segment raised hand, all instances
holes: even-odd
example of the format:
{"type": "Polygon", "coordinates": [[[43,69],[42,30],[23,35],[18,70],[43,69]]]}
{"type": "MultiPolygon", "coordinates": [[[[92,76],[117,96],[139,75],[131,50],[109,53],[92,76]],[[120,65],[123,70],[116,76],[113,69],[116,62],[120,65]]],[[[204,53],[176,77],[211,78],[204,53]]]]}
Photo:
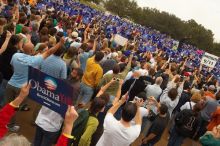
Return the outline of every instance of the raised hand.
{"type": "Polygon", "coordinates": [[[71,106],[69,105],[67,110],[66,113],[64,122],[65,126],[72,125],[73,125],[74,121],[78,118],[78,114],[75,109],[74,106],[71,106]]]}
{"type": "Polygon", "coordinates": [[[6,38],[6,39],[10,39],[12,35],[9,31],[7,31],[6,38]]]}
{"type": "Polygon", "coordinates": [[[65,43],[65,38],[63,36],[60,40],[60,43],[63,44],[65,43]]]}
{"type": "Polygon", "coordinates": [[[71,106],[69,105],[67,110],[66,113],[64,121],[64,126],[63,133],[69,135],[71,135],[72,130],[73,126],[73,125],[75,121],[78,117],[78,114],[75,109],[74,106],[71,106]]]}
{"type": "Polygon", "coordinates": [[[127,102],[128,96],[128,91],[126,94],[122,96],[121,101],[123,104],[126,100],[127,102]]]}

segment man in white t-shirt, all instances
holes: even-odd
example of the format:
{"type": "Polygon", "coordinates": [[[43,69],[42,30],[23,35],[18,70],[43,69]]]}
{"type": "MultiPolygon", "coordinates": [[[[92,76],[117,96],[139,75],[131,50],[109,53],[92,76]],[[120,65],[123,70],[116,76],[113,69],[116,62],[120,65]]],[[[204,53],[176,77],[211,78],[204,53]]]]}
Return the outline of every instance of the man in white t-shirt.
{"type": "Polygon", "coordinates": [[[105,118],[104,125],[104,130],[103,134],[98,142],[96,146],[128,146],[139,136],[141,129],[141,123],[142,123],[139,106],[143,103],[137,102],[136,104],[129,102],[125,104],[122,110],[122,117],[120,121],[119,121],[113,116],[120,106],[123,105],[128,97],[127,93],[126,95],[123,96],[121,100],[120,100],[111,107],[107,114],[105,118]],[[133,117],[136,124],[135,125],[131,124],[133,117]]]}

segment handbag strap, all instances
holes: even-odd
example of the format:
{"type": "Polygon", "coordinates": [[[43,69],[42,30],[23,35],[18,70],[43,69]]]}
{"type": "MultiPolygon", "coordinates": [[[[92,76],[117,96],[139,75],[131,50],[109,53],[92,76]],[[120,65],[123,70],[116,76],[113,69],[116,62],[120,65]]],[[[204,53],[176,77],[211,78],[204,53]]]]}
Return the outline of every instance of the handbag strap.
{"type": "Polygon", "coordinates": [[[191,100],[189,103],[190,105],[190,109],[192,110],[191,100]]]}

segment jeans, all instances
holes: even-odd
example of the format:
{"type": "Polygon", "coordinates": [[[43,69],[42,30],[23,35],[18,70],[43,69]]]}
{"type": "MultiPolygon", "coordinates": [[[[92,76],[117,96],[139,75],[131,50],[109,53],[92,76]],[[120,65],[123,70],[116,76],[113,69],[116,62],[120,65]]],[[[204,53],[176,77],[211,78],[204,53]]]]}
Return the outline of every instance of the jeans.
{"type": "Polygon", "coordinates": [[[166,146],[181,146],[183,142],[183,140],[186,138],[182,136],[177,133],[176,128],[172,128],[172,130],[168,141],[168,145],[166,146]]]}
{"type": "Polygon", "coordinates": [[[147,117],[143,117],[142,122],[141,129],[141,133],[145,136],[146,136],[152,124],[153,123],[149,120],[148,119],[147,117]]]}
{"type": "Polygon", "coordinates": [[[80,92],[77,103],[79,104],[80,103],[87,104],[90,100],[93,94],[94,90],[93,88],[89,86],[84,83],[80,83],[80,92]]]}
{"type": "Polygon", "coordinates": [[[175,125],[175,121],[176,115],[180,112],[175,111],[177,112],[175,112],[171,115],[170,122],[168,124],[169,133],[171,133],[175,125]]]}
{"type": "Polygon", "coordinates": [[[49,132],[42,129],[41,127],[37,126],[36,129],[35,137],[34,141],[33,146],[51,146],[55,143],[56,143],[58,137],[60,133],[59,131],[57,132],[49,132]]]}

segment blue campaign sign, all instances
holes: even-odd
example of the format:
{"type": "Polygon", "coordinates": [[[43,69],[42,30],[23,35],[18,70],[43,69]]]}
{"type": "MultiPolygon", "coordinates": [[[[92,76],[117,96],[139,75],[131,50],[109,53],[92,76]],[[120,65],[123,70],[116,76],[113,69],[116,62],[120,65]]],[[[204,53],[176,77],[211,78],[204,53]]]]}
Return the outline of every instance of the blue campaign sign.
{"type": "Polygon", "coordinates": [[[31,89],[30,87],[29,97],[33,100],[37,102],[62,115],[64,117],[67,109],[67,105],[72,105],[73,99],[73,94],[74,90],[71,85],[70,85],[66,82],[60,79],[55,78],[44,73],[39,70],[32,67],[29,67],[29,71],[28,78],[29,83],[31,83],[31,89]]]}

